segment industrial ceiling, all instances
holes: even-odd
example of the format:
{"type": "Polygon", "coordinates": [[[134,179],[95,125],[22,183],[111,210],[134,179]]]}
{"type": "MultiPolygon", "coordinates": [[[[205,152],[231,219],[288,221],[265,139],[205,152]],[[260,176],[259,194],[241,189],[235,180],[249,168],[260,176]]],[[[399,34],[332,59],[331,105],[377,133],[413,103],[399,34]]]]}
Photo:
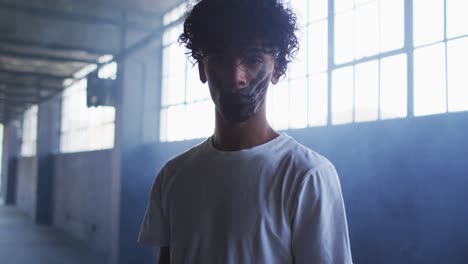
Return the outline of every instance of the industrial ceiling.
{"type": "Polygon", "coordinates": [[[111,55],[115,58],[121,57],[131,49],[137,49],[138,45],[123,46],[122,37],[133,31],[143,36],[142,41],[148,41],[160,27],[161,15],[181,1],[177,0],[96,0],[92,1],[66,0],[0,0],[0,123],[19,117],[30,106],[49,99],[64,89],[66,83],[78,78],[77,73],[89,65],[99,65],[103,63],[102,58],[106,55],[111,55]]]}

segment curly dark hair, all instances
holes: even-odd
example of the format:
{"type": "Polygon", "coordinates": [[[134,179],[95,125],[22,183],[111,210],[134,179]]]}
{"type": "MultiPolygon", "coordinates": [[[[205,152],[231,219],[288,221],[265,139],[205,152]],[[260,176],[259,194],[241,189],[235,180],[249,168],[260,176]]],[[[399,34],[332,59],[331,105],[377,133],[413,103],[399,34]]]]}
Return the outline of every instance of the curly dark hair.
{"type": "Polygon", "coordinates": [[[205,55],[211,52],[221,51],[230,48],[241,49],[260,40],[262,47],[274,49],[279,76],[286,74],[287,64],[293,60],[299,48],[299,43],[295,34],[297,17],[281,0],[200,0],[187,12],[184,24],[184,30],[179,39],[179,43],[184,45],[189,50],[188,54],[197,62],[201,61],[205,55]]]}

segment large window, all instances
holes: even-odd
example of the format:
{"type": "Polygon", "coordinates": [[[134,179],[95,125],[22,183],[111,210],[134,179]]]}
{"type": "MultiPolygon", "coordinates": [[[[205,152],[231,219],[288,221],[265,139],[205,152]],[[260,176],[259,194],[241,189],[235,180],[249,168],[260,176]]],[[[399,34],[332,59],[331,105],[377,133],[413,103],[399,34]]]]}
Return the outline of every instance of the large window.
{"type": "Polygon", "coordinates": [[[465,12],[468,8],[468,2],[464,0],[413,0],[414,6],[414,71],[414,114],[418,116],[456,111],[468,110],[468,77],[466,70],[468,63],[468,17],[465,12]]]}
{"type": "MultiPolygon", "coordinates": [[[[161,141],[173,141],[203,137],[208,135],[213,132],[214,126],[214,107],[209,94],[208,88],[200,82],[197,66],[188,61],[185,48],[178,44],[177,40],[182,30],[181,24],[167,28],[163,36],[163,49],[162,100],[160,131],[160,137],[161,141]]],[[[179,19],[184,13],[186,4],[183,4],[178,7],[166,15],[163,20],[166,25],[179,19]]]]}
{"type": "Polygon", "coordinates": [[[271,86],[268,93],[267,102],[267,113],[269,121],[275,129],[280,129],[303,128],[309,126],[319,126],[327,124],[328,95],[327,91],[328,75],[327,77],[328,63],[328,4],[324,1],[292,0],[291,4],[298,17],[300,48],[295,62],[288,65],[288,70],[285,78],[281,80],[276,86],[271,86]]]}
{"type": "MultiPolygon", "coordinates": [[[[86,86],[87,82],[85,77],[63,91],[62,98],[61,132],[60,139],[60,152],[70,152],[87,151],[112,148],[114,144],[115,108],[102,106],[87,108],[86,86]]],[[[117,63],[110,63],[99,70],[98,74],[100,78],[116,78],[117,67],[117,63]]],[[[92,68],[86,70],[89,72],[92,68]]]]}
{"type": "Polygon", "coordinates": [[[331,66],[331,124],[341,124],[355,122],[373,121],[381,119],[404,117],[407,115],[407,60],[404,48],[404,0],[335,0],[333,13],[334,21],[334,27],[329,28],[329,32],[333,32],[334,42],[332,56],[329,62],[331,66]]]}
{"type": "Polygon", "coordinates": [[[37,127],[38,115],[38,105],[33,105],[27,109],[23,115],[22,125],[21,129],[22,133],[21,142],[21,156],[35,156],[36,154],[37,127]]]}
{"type": "MultiPolygon", "coordinates": [[[[298,16],[299,34],[301,48],[297,56],[297,60],[289,65],[286,77],[269,90],[267,102],[267,117],[275,129],[290,129],[314,126],[334,125],[418,116],[468,110],[468,75],[462,71],[468,67],[468,19],[464,11],[468,8],[466,0],[290,0],[290,5],[298,16]]],[[[184,55],[185,50],[175,42],[182,29],[180,24],[176,23],[184,12],[185,5],[181,5],[163,17],[166,24],[172,23],[164,33],[163,69],[161,123],[161,141],[172,141],[207,136],[213,131],[213,105],[209,98],[208,89],[198,81],[198,73],[184,55]]]]}

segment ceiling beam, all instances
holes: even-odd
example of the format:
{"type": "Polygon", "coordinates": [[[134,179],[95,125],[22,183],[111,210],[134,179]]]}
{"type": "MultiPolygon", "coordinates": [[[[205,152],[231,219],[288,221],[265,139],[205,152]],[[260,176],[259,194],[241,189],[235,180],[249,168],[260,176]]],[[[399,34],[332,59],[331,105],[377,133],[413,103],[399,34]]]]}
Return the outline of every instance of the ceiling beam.
{"type": "Polygon", "coordinates": [[[151,31],[155,29],[143,24],[132,22],[126,22],[121,19],[109,18],[92,15],[84,14],[80,14],[75,12],[54,10],[50,9],[32,7],[28,6],[20,6],[16,4],[4,3],[0,3],[0,8],[5,9],[12,11],[19,12],[29,15],[50,19],[83,23],[95,25],[110,25],[120,27],[125,26],[132,29],[143,31],[151,31]]]}
{"type": "Polygon", "coordinates": [[[79,52],[85,52],[90,54],[99,55],[113,54],[113,52],[108,50],[85,47],[77,45],[73,45],[56,43],[49,43],[37,41],[23,40],[0,37],[0,43],[4,43],[6,44],[26,47],[48,49],[52,51],[79,52]]]}
{"type": "Polygon", "coordinates": [[[27,108],[22,108],[18,110],[11,110],[7,109],[3,111],[0,111],[0,114],[4,116],[8,114],[13,114],[18,115],[24,113],[24,112],[26,109],[27,108]]]}
{"type": "Polygon", "coordinates": [[[30,84],[13,82],[4,79],[0,79],[0,90],[2,90],[2,86],[6,86],[6,89],[13,88],[16,90],[20,90],[22,91],[27,90],[31,90],[31,89],[35,90],[39,89],[40,90],[46,90],[61,91],[63,90],[63,86],[60,87],[44,86],[40,84],[30,84]]]}
{"type": "Polygon", "coordinates": [[[3,112],[1,111],[6,112],[21,113],[28,108],[26,104],[6,104],[2,102],[0,102],[0,108],[1,106],[0,113],[3,112]]]}
{"type": "Polygon", "coordinates": [[[23,114],[25,110],[31,105],[23,103],[11,102],[0,101],[0,119],[4,121],[7,120],[13,119],[23,114]]]}
{"type": "Polygon", "coordinates": [[[54,79],[59,79],[61,80],[70,78],[73,79],[73,76],[63,75],[56,75],[44,73],[32,72],[14,71],[6,69],[0,68],[0,73],[16,76],[14,77],[28,77],[26,76],[33,77],[45,78],[54,79]]]}
{"type": "Polygon", "coordinates": [[[3,95],[7,97],[11,95],[14,96],[38,96],[38,91],[32,91],[22,92],[6,90],[0,90],[0,95],[3,95]]]}
{"type": "Polygon", "coordinates": [[[51,62],[75,62],[80,63],[93,64],[97,63],[96,60],[67,57],[52,56],[46,55],[37,54],[20,52],[16,52],[8,51],[4,49],[0,49],[0,56],[6,56],[23,59],[29,59],[46,61],[51,62]]]}
{"type": "MultiPolygon", "coordinates": [[[[38,104],[39,102],[40,101],[36,99],[28,100],[27,100],[23,98],[18,98],[14,97],[4,98],[0,97],[0,102],[4,102],[7,103],[11,102],[15,103],[17,102],[29,104],[38,104]]],[[[27,98],[30,99],[32,98],[27,98]]]]}

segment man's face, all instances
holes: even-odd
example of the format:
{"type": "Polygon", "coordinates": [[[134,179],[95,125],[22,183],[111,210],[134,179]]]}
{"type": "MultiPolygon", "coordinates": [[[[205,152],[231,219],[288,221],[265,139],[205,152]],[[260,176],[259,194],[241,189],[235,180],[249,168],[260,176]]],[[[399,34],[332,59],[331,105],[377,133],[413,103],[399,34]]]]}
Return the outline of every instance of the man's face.
{"type": "Polygon", "coordinates": [[[231,50],[224,52],[207,54],[203,61],[199,63],[200,78],[202,82],[208,81],[209,89],[217,111],[222,115],[225,120],[236,123],[244,122],[248,120],[257,113],[258,110],[264,103],[269,83],[277,84],[279,76],[276,71],[274,54],[272,50],[266,49],[259,46],[254,46],[241,51],[231,50]]]}

